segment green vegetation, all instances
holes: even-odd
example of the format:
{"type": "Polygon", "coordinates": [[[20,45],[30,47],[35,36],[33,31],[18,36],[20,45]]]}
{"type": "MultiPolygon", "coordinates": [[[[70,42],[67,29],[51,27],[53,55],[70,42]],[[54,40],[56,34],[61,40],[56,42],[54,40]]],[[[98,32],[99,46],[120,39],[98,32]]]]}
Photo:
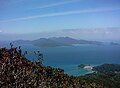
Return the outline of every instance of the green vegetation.
{"type": "Polygon", "coordinates": [[[95,71],[101,73],[109,74],[114,73],[112,74],[116,73],[120,73],[120,64],[104,64],[99,66],[93,67],[94,72],[95,71]]]}
{"type": "Polygon", "coordinates": [[[120,74],[111,74],[97,73],[94,73],[86,75],[82,78],[86,79],[87,82],[91,82],[91,81],[97,84],[105,86],[103,87],[105,88],[120,88],[120,79],[119,81],[120,77],[120,74]]]}
{"type": "Polygon", "coordinates": [[[120,88],[120,64],[104,64],[102,65],[93,67],[93,71],[96,71],[94,73],[85,75],[84,77],[88,79],[88,83],[90,81],[94,82],[98,84],[101,84],[105,86],[105,88],[120,88]]]}

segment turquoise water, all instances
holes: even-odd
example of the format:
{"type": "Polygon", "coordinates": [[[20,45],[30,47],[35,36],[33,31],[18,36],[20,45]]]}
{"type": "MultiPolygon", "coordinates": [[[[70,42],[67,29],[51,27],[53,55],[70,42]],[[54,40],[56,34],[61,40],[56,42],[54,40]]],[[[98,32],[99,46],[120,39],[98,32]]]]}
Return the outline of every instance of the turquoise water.
{"type": "Polygon", "coordinates": [[[33,52],[34,51],[40,50],[44,55],[44,64],[48,66],[49,64],[49,66],[62,68],[66,71],[64,72],[67,73],[71,75],[81,75],[91,72],[91,70],[89,70],[77,68],[77,65],[84,63],[82,64],[89,64],[94,65],[108,63],[116,63],[120,64],[120,46],[103,46],[87,45],[76,46],[62,47],[57,47],[45,48],[41,48],[36,46],[30,45],[23,45],[23,50],[25,50],[29,51],[29,55],[28,53],[27,57],[34,61],[36,58],[33,52]]]}
{"type": "Polygon", "coordinates": [[[27,45],[22,45],[21,44],[23,52],[25,50],[29,51],[27,56],[30,60],[34,61],[37,57],[35,56],[33,52],[36,51],[40,50],[41,52],[42,54],[43,52],[44,58],[44,63],[46,66],[50,66],[55,67],[62,68],[66,71],[64,72],[67,73],[71,75],[77,75],[75,76],[82,75],[83,75],[87,73],[91,72],[91,70],[89,70],[77,68],[77,65],[82,64],[88,64],[95,65],[107,63],[115,63],[120,64],[120,46],[110,46],[106,45],[104,46],[88,45],[73,46],[65,47],[55,47],[43,48],[31,45],[25,44],[27,45]]]}

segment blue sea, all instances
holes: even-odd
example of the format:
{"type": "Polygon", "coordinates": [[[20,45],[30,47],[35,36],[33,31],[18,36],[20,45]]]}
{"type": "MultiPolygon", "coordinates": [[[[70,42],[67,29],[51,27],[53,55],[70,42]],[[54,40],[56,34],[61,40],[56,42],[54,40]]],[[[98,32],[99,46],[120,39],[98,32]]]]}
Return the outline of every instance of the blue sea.
{"type": "MultiPolygon", "coordinates": [[[[84,69],[76,67],[80,64],[84,64],[97,65],[108,63],[111,63],[120,64],[120,46],[115,46],[105,45],[101,46],[93,45],[85,45],[73,46],[57,47],[40,47],[34,46],[30,44],[23,44],[25,45],[20,45],[22,46],[22,50],[24,51],[28,51],[28,54],[25,56],[29,59],[33,61],[35,61],[37,57],[34,55],[34,51],[40,51],[44,56],[44,65],[48,66],[57,67],[55,68],[60,68],[64,69],[65,73],[68,73],[66,74],[77,76],[86,74],[92,72],[91,70],[84,69]]],[[[19,46],[18,44],[17,46],[19,46]]]]}

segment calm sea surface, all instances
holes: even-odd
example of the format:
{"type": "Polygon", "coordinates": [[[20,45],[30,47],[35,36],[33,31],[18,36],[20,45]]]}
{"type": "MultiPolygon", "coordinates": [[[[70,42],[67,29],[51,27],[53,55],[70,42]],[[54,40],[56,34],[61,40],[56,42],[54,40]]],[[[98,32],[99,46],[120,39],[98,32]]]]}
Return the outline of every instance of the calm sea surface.
{"type": "Polygon", "coordinates": [[[23,51],[27,50],[28,51],[28,55],[25,57],[29,57],[27,58],[33,61],[37,58],[36,57],[33,52],[39,50],[42,54],[43,52],[44,58],[44,63],[46,66],[50,66],[55,67],[62,68],[66,71],[64,72],[67,73],[71,75],[82,75],[90,72],[92,71],[88,70],[77,68],[77,65],[82,64],[86,64],[97,65],[107,63],[115,63],[120,64],[120,46],[110,46],[106,45],[104,46],[88,45],[73,46],[65,47],[55,47],[43,48],[35,46],[28,44],[24,44],[26,45],[21,45],[23,51]]]}

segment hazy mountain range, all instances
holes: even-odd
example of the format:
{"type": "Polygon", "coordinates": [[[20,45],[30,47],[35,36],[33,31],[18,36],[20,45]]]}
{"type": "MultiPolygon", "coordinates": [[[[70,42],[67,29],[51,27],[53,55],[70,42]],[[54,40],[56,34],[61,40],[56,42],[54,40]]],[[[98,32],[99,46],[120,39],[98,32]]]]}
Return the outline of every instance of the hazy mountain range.
{"type": "Polygon", "coordinates": [[[32,44],[36,46],[43,47],[50,47],[65,46],[71,46],[75,44],[88,44],[99,45],[103,45],[103,42],[95,41],[81,40],[74,39],[69,37],[53,37],[51,38],[42,38],[35,40],[17,40],[12,42],[15,44],[32,44]]]}

